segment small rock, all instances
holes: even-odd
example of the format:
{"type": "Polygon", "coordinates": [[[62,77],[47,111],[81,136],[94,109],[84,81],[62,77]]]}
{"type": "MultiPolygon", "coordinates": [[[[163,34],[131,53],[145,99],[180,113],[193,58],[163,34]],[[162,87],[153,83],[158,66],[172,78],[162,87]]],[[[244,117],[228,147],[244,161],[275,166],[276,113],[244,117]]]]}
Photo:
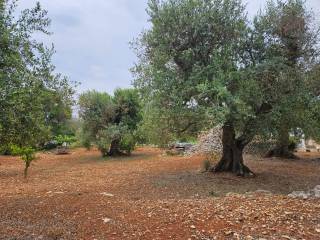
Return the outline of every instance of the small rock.
{"type": "Polygon", "coordinates": [[[315,198],[320,198],[320,185],[316,186],[313,190],[315,198]]]}
{"type": "Polygon", "coordinates": [[[282,237],[283,239],[292,240],[292,238],[286,235],[283,235],[282,237]]]}
{"type": "Polygon", "coordinates": [[[114,195],[110,193],[104,192],[102,193],[101,194],[101,195],[109,197],[114,197],[114,195]]]}
{"type": "Polygon", "coordinates": [[[299,191],[295,191],[293,192],[287,196],[294,198],[301,198],[306,200],[312,195],[308,192],[299,191]]]}
{"type": "Polygon", "coordinates": [[[195,229],[197,228],[193,225],[191,225],[190,227],[191,229],[195,229]]]}
{"type": "Polygon", "coordinates": [[[104,218],[102,219],[104,223],[110,223],[112,219],[108,218],[104,218]]]}

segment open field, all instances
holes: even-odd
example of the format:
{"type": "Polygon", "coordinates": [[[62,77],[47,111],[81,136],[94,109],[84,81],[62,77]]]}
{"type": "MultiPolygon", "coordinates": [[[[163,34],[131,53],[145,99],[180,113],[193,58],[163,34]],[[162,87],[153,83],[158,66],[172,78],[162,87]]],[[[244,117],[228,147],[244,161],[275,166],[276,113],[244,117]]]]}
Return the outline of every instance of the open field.
{"type": "Polygon", "coordinates": [[[258,174],[256,178],[242,179],[229,174],[202,173],[201,168],[204,157],[177,157],[165,156],[159,149],[143,148],[136,151],[131,158],[102,160],[98,151],[74,150],[71,155],[61,156],[50,154],[39,154],[39,158],[30,169],[28,182],[23,179],[23,163],[15,157],[0,157],[0,239],[95,239],[99,240],[106,239],[320,239],[320,201],[311,199],[307,200],[294,199],[287,197],[288,193],[297,190],[307,190],[320,184],[320,160],[315,160],[318,156],[306,153],[301,160],[257,159],[251,156],[246,156],[248,166],[258,174]],[[270,190],[273,195],[260,191],[256,190],[270,190]],[[232,192],[241,194],[227,194],[232,192]]]}

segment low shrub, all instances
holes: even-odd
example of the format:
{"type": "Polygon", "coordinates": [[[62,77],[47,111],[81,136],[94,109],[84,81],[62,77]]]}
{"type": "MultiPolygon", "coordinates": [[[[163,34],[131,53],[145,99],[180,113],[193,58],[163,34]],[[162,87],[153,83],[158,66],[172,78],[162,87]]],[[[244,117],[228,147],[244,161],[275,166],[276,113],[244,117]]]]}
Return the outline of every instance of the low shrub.
{"type": "Polygon", "coordinates": [[[57,143],[58,146],[62,146],[63,144],[67,144],[68,146],[75,142],[76,142],[76,138],[75,136],[63,135],[59,135],[54,138],[54,139],[57,143]]]}
{"type": "Polygon", "coordinates": [[[36,159],[35,152],[36,154],[36,150],[34,148],[30,147],[21,147],[14,145],[11,146],[11,151],[12,155],[19,156],[20,156],[23,161],[25,162],[24,177],[27,178],[28,172],[28,170],[30,166],[32,161],[36,159]]]}

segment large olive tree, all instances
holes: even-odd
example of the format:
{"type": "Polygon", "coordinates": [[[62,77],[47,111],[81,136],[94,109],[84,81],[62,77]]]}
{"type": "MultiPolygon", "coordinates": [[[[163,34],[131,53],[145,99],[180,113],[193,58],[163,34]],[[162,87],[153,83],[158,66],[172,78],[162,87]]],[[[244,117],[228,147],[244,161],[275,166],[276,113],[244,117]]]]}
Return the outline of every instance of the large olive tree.
{"type": "Polygon", "coordinates": [[[148,99],[157,99],[165,108],[173,108],[177,106],[183,106],[187,109],[194,108],[206,109],[206,113],[212,118],[212,127],[217,124],[223,124],[223,156],[214,171],[229,171],[242,176],[254,174],[244,163],[243,154],[244,148],[250,143],[256,134],[266,132],[270,127],[269,123],[265,120],[270,118],[272,111],[283,102],[286,95],[288,86],[293,86],[294,90],[298,89],[295,79],[287,77],[291,70],[281,57],[268,55],[264,33],[255,29],[247,22],[244,5],[238,0],[215,0],[211,1],[199,0],[150,0],[148,11],[150,18],[151,28],[142,34],[136,45],[139,61],[135,68],[136,77],[135,84],[140,89],[143,96],[148,99]]]}

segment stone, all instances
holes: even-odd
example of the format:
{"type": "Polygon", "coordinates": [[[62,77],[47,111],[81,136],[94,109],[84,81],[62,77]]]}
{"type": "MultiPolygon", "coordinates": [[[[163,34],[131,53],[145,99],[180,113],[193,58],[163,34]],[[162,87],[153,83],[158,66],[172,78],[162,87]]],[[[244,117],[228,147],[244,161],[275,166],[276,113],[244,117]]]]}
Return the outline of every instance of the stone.
{"type": "Polygon", "coordinates": [[[283,235],[282,238],[284,239],[291,240],[291,237],[287,236],[288,235],[283,235]]]}
{"type": "Polygon", "coordinates": [[[307,199],[312,196],[311,195],[309,192],[299,191],[295,191],[293,192],[287,196],[294,198],[301,198],[306,200],[307,199]]]}
{"type": "Polygon", "coordinates": [[[314,195],[315,198],[320,198],[320,185],[318,185],[313,189],[314,195]]]}
{"type": "Polygon", "coordinates": [[[110,193],[104,192],[100,194],[107,197],[114,197],[114,195],[110,193]]]}
{"type": "Polygon", "coordinates": [[[104,218],[102,219],[104,223],[109,223],[113,220],[112,219],[108,218],[104,218]]]}
{"type": "Polygon", "coordinates": [[[70,153],[69,149],[67,147],[59,146],[56,151],[56,154],[59,155],[66,155],[70,153]]]}

